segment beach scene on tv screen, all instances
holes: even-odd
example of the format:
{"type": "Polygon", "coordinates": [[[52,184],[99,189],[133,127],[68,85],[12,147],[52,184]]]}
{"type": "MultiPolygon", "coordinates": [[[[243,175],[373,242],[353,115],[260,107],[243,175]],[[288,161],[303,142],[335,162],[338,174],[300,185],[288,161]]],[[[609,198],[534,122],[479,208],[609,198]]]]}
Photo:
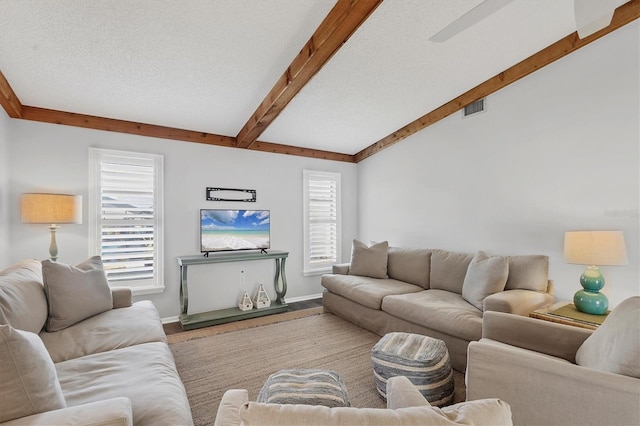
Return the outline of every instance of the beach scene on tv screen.
{"type": "Polygon", "coordinates": [[[201,252],[212,251],[254,249],[266,249],[270,247],[270,212],[266,210],[201,210],[201,252]]]}

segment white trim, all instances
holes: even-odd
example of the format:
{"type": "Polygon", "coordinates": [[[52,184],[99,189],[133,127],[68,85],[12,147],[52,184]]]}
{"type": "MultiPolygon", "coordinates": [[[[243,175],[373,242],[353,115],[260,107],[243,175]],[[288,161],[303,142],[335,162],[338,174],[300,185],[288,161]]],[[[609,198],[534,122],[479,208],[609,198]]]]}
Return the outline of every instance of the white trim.
{"type": "Polygon", "coordinates": [[[310,300],[321,298],[322,298],[322,293],[317,294],[290,298],[285,298],[285,301],[287,304],[292,303],[310,300]]]}
{"type": "Polygon", "coordinates": [[[342,220],[341,209],[341,173],[307,170],[303,170],[303,276],[319,275],[331,272],[331,268],[333,264],[340,262],[341,258],[341,224],[342,220]],[[335,183],[336,232],[335,237],[335,261],[332,263],[328,261],[320,264],[313,265],[309,263],[310,255],[310,206],[309,188],[311,179],[316,180],[331,181],[335,183]]]}
{"type": "Polygon", "coordinates": [[[169,317],[161,318],[161,320],[162,324],[166,324],[175,323],[179,322],[179,316],[173,316],[169,317]]]}
{"type": "Polygon", "coordinates": [[[148,164],[153,163],[154,173],[154,240],[155,244],[154,257],[154,277],[143,282],[137,281],[120,281],[114,284],[119,286],[126,285],[131,287],[133,295],[144,295],[161,293],[165,290],[164,281],[164,190],[163,186],[164,176],[164,157],[159,154],[144,153],[105,149],[89,147],[89,154],[89,231],[88,246],[89,256],[101,255],[101,212],[102,208],[100,196],[101,172],[100,163],[106,159],[112,159],[116,162],[124,164],[139,164],[144,161],[148,164]]]}

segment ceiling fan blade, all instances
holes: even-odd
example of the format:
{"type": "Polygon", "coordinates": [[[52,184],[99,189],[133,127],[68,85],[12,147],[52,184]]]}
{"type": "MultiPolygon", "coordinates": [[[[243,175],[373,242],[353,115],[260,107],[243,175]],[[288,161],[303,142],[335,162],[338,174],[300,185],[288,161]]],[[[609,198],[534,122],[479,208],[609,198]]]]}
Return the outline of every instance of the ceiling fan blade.
{"type": "Polygon", "coordinates": [[[432,36],[429,40],[433,42],[443,42],[474,25],[513,1],[514,0],[485,0],[474,8],[457,19],[432,36]]]}
{"type": "Polygon", "coordinates": [[[574,0],[574,10],[576,25],[578,36],[582,39],[608,26],[611,22],[613,15],[615,9],[631,0],[574,0]]]}

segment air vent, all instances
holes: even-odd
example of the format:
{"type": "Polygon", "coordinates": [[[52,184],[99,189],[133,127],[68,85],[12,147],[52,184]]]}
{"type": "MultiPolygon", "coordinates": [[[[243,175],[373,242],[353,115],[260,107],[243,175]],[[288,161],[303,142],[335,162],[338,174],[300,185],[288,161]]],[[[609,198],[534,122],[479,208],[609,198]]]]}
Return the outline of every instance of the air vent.
{"type": "Polygon", "coordinates": [[[463,112],[463,117],[468,117],[468,116],[482,112],[485,110],[485,98],[482,98],[464,107],[463,112]]]}

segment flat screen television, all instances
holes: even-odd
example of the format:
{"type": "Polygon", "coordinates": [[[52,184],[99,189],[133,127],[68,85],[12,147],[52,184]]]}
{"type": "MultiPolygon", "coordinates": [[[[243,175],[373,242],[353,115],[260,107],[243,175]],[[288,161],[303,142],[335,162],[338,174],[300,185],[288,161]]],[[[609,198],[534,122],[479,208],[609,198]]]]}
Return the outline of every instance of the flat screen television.
{"type": "Polygon", "coordinates": [[[270,210],[241,210],[219,209],[201,209],[200,214],[200,229],[201,253],[242,250],[265,250],[270,248],[270,210]]]}

